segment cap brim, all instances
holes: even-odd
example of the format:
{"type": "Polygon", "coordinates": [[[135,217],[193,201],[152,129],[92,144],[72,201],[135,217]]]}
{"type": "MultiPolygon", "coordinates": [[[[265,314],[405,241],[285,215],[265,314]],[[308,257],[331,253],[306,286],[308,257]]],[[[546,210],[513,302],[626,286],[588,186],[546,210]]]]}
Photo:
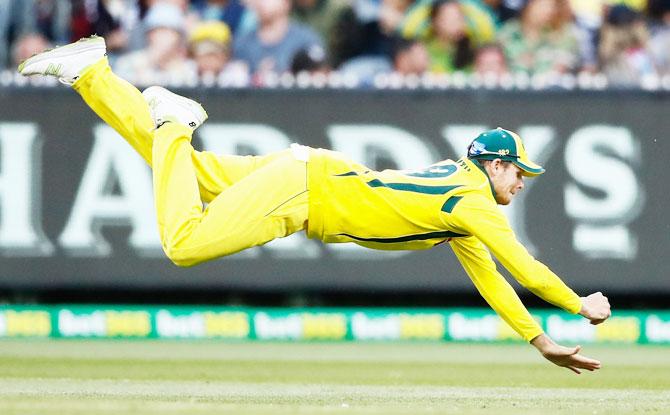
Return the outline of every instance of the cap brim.
{"type": "Polygon", "coordinates": [[[529,177],[534,177],[542,174],[546,171],[543,167],[529,160],[522,160],[518,158],[512,161],[512,162],[523,171],[522,175],[529,177]]]}

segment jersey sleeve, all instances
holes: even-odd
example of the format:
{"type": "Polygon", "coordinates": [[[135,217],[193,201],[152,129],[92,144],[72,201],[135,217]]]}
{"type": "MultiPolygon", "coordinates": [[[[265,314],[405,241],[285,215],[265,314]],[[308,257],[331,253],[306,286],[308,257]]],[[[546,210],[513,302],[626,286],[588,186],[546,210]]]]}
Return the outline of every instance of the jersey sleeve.
{"type": "Polygon", "coordinates": [[[482,196],[474,195],[469,197],[465,197],[461,200],[452,213],[450,220],[469,234],[474,236],[481,241],[521,285],[546,301],[574,314],[578,313],[581,308],[581,301],[578,295],[572,290],[555,274],[546,266],[534,258],[516,238],[506,218],[494,202],[482,196]]]}
{"type": "Polygon", "coordinates": [[[521,301],[512,287],[498,271],[493,260],[481,241],[473,236],[460,238],[455,238],[450,241],[451,247],[478,291],[496,313],[528,342],[544,332],[541,327],[532,317],[521,301]]]}

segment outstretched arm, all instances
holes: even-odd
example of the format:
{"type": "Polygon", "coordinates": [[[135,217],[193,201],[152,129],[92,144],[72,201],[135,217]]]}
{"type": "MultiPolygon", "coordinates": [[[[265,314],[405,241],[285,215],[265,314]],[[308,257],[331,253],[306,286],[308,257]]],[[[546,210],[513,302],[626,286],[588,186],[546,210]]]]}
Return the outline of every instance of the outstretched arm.
{"type": "Polygon", "coordinates": [[[458,226],[481,241],[520,284],[541,298],[550,303],[560,307],[573,314],[577,314],[582,309],[582,302],[579,296],[545,265],[535,259],[516,238],[506,218],[493,201],[481,196],[472,196],[461,201],[454,211],[451,220],[456,221],[458,226]]]}
{"type": "Polygon", "coordinates": [[[521,301],[512,287],[502,275],[497,271],[496,266],[491,256],[482,243],[475,236],[451,239],[450,244],[456,256],[479,292],[495,312],[528,342],[540,335],[543,331],[539,324],[532,317],[521,301]]]}
{"type": "MultiPolygon", "coordinates": [[[[475,234],[488,247],[498,259],[511,273],[517,281],[536,295],[551,303],[560,307],[574,314],[579,314],[590,320],[591,324],[600,324],[611,316],[610,305],[607,298],[599,292],[581,298],[545,265],[535,259],[516,238],[502,213],[491,212],[488,216],[488,223],[478,229],[488,229],[475,234]]],[[[487,219],[487,214],[482,216],[487,219]]]]}
{"type": "Polygon", "coordinates": [[[477,196],[463,199],[448,218],[449,224],[470,233],[473,237],[453,239],[452,245],[456,254],[480,292],[497,312],[518,332],[529,341],[549,360],[558,365],[570,368],[574,371],[581,369],[592,370],[599,368],[599,362],[579,355],[580,347],[568,348],[556,344],[538,328],[535,332],[531,329],[523,329],[529,315],[510,286],[495,269],[495,264],[484,246],[488,247],[491,251],[522,285],[543,299],[574,314],[579,314],[590,320],[592,324],[600,324],[611,315],[609,301],[600,292],[581,298],[576,294],[557,276],[543,264],[533,258],[517,240],[505,217],[492,201],[477,196]],[[514,299],[509,293],[509,289],[514,295],[514,299]]]}
{"type": "MultiPolygon", "coordinates": [[[[537,348],[546,359],[559,366],[568,368],[578,374],[583,369],[591,371],[600,368],[600,362],[579,354],[581,347],[564,347],[553,342],[542,330],[539,324],[535,321],[522,303],[514,290],[505,279],[496,269],[495,263],[481,241],[472,236],[464,238],[455,238],[450,243],[456,255],[478,290],[488,303],[500,316],[504,320],[527,341],[537,348]]],[[[582,299],[583,305],[580,313],[586,317],[597,319],[608,313],[609,305],[605,306],[606,298],[598,293],[582,299]]]]}

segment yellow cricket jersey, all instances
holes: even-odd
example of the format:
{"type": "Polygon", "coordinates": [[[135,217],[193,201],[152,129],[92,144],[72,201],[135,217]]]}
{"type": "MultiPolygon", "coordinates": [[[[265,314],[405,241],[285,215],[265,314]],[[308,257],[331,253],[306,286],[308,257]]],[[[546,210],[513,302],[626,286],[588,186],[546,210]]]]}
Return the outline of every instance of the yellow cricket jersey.
{"type": "Polygon", "coordinates": [[[340,153],[322,149],[311,149],[308,166],[309,209],[308,236],[327,242],[353,242],[372,249],[410,250],[427,249],[448,241],[459,260],[481,294],[498,314],[528,342],[541,333],[542,329],[530,315],[510,285],[497,270],[489,251],[499,260],[522,285],[545,300],[575,314],[581,310],[581,299],[543,264],[533,258],[517,240],[506,218],[497,205],[491,184],[485,171],[478,162],[465,158],[456,161],[445,160],[421,170],[386,170],[379,172],[353,162],[340,153]]]}

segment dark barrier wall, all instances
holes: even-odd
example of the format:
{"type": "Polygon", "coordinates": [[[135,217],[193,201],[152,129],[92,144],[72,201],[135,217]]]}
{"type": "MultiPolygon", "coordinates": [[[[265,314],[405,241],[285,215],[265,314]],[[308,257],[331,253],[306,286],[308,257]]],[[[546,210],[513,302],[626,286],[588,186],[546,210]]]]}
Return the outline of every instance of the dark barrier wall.
{"type": "MultiPolygon", "coordinates": [[[[668,95],[600,93],[401,92],[265,91],[185,91],[203,102],[211,118],[196,134],[195,146],[217,152],[258,153],[280,150],[292,142],[337,149],[375,168],[417,168],[444,158],[460,157],[469,141],[484,129],[501,126],[518,131],[526,142],[529,155],[547,168],[545,176],[528,181],[526,189],[506,211],[517,233],[532,252],[578,290],[596,289],[632,293],[670,292],[670,276],[667,264],[670,242],[668,171],[670,116],[668,95]]],[[[0,286],[6,288],[137,287],[289,290],[298,289],[392,289],[472,291],[470,283],[447,245],[423,252],[385,252],[365,250],[349,244],[324,246],[299,234],[249,251],[189,269],[179,269],[163,257],[158,241],[152,203],[150,170],[118,135],[99,120],[71,90],[59,89],[0,90],[0,286]]]]}

